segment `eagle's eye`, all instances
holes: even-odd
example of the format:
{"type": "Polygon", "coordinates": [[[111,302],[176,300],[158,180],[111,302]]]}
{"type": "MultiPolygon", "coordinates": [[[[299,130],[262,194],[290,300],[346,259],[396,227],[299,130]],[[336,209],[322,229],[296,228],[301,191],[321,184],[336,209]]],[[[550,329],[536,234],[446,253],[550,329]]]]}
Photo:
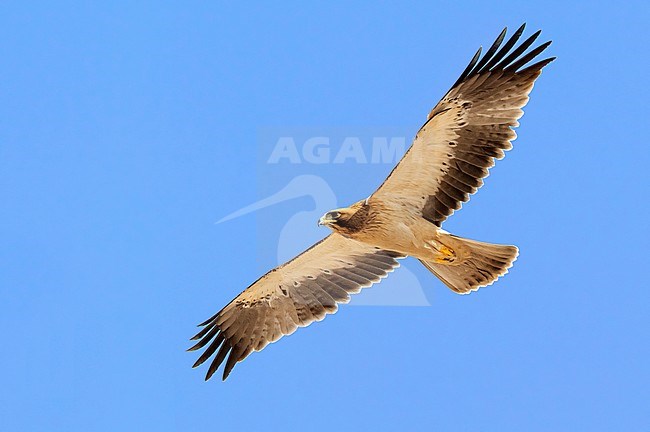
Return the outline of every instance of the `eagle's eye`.
{"type": "Polygon", "coordinates": [[[328,213],[328,218],[332,220],[336,220],[340,218],[341,214],[339,213],[341,212],[335,211],[328,213]]]}

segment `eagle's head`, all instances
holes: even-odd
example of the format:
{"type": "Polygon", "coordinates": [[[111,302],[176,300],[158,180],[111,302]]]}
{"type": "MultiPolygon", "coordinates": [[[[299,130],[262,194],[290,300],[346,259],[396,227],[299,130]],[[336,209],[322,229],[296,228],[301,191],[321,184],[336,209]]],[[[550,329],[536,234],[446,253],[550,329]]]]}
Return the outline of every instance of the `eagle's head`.
{"type": "Polygon", "coordinates": [[[354,204],[349,207],[332,210],[326,213],[319,219],[318,224],[320,226],[326,226],[336,232],[338,232],[344,235],[350,235],[360,230],[364,227],[369,210],[369,206],[365,199],[354,204]]]}

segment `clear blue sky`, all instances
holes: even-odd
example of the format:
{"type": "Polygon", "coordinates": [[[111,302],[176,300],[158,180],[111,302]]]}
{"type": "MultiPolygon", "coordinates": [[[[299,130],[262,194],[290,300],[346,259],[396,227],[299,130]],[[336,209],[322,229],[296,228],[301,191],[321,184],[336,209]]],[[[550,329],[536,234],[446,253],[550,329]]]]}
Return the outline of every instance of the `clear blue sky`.
{"type": "MultiPolygon", "coordinates": [[[[648,25],[650,18],[647,2],[477,2],[374,5],[369,2],[333,6],[331,2],[228,6],[214,2],[15,3],[0,6],[0,325],[3,345],[0,361],[0,423],[10,431],[238,430],[491,430],[506,431],[647,430],[650,425],[650,318],[648,175],[648,25]],[[198,323],[216,311],[260,274],[274,224],[266,229],[257,214],[218,224],[214,222],[281,185],[259,162],[264,128],[294,131],[301,127],[359,130],[396,127],[413,135],[427,113],[457,77],[479,45],[489,45],[504,25],[514,28],[524,21],[554,42],[548,53],[558,56],[536,84],[513,151],[494,168],[483,189],[444,227],[458,234],[482,240],[517,244],[523,252],[510,274],[494,286],[465,297],[455,295],[412,262],[430,307],[349,307],[239,363],[228,381],[202,381],[206,369],[191,370],[196,355],[183,352],[198,323]]],[[[346,165],[322,167],[342,204],[365,197],[383,179],[346,165]]]]}

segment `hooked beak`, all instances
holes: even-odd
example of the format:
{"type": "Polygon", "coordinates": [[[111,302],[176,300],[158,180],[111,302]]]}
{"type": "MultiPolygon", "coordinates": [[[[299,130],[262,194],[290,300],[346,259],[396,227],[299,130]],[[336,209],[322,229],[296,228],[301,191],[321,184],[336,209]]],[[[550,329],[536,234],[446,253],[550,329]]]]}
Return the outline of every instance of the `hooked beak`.
{"type": "Polygon", "coordinates": [[[332,219],[330,213],[327,213],[321,217],[318,222],[318,226],[325,226],[329,225],[334,222],[334,219],[332,219]]]}

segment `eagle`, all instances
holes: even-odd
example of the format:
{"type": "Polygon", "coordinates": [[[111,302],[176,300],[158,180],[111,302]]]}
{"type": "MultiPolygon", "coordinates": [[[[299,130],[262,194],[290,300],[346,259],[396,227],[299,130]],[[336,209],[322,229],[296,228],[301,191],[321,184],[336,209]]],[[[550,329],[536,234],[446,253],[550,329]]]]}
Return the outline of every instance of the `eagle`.
{"type": "Polygon", "coordinates": [[[407,152],[379,188],[367,198],[346,207],[329,211],[320,218],[318,225],[332,229],[329,235],[290,261],[266,273],[217,313],[199,325],[202,329],[191,339],[197,341],[188,351],[206,348],[192,367],[196,367],[213,357],[204,379],[209,379],[224,361],[223,380],[228,377],[236,363],[271,343],[337,311],[338,304],[350,302],[350,295],[379,282],[399,265],[398,260],[410,256],[417,259],[449,288],[459,294],[466,294],[491,284],[507,272],[519,254],[516,246],[486,243],[456,236],[442,229],[443,222],[481,187],[489,169],[511,149],[517,125],[534,84],[544,67],[556,58],[552,57],[531,63],[551,44],[550,40],[526,52],[541,34],[539,30],[516,46],[524,30],[525,23],[504,43],[507,31],[506,27],[482,57],[480,47],[452,87],[431,111],[407,152]]]}

